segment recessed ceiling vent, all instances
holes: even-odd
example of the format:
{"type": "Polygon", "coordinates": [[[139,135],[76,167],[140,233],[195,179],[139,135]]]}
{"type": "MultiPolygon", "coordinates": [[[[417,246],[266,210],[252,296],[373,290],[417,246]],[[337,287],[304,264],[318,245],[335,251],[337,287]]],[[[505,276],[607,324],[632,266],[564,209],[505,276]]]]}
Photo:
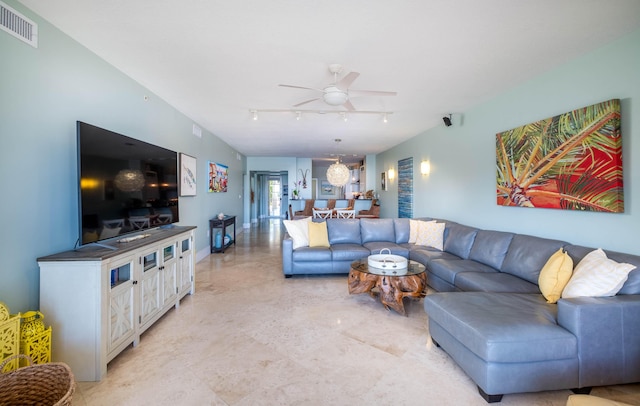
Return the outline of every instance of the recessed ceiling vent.
{"type": "Polygon", "coordinates": [[[15,37],[29,44],[35,48],[37,48],[38,28],[34,22],[22,15],[1,1],[0,2],[0,28],[15,37]]]}

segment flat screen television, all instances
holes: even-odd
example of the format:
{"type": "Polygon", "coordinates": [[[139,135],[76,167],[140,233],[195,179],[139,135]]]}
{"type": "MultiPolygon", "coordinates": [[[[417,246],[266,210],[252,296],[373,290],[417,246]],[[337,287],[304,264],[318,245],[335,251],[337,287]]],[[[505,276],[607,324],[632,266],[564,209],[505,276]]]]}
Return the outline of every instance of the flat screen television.
{"type": "Polygon", "coordinates": [[[177,153],[170,150],[79,121],[77,127],[79,194],[79,209],[80,245],[94,243],[131,233],[139,233],[143,230],[166,226],[179,221],[178,198],[177,153]]]}

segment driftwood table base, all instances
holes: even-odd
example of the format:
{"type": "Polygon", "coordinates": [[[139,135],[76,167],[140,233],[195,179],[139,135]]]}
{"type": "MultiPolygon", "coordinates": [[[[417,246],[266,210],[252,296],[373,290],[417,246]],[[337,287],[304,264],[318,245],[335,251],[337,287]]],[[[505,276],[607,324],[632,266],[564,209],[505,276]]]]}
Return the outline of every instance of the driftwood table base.
{"type": "Polygon", "coordinates": [[[412,263],[413,268],[405,275],[379,274],[369,269],[366,259],[359,261],[355,261],[351,266],[348,279],[348,288],[350,294],[369,293],[371,297],[379,296],[381,302],[388,311],[390,307],[401,314],[406,316],[403,300],[405,297],[420,298],[426,296],[426,275],[424,266],[417,263],[412,263]]]}

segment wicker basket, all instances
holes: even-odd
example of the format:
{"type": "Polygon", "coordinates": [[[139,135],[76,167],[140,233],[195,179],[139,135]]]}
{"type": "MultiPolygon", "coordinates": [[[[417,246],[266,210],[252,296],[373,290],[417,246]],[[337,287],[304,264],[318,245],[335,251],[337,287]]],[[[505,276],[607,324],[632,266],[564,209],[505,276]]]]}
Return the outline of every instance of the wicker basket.
{"type": "MultiPolygon", "coordinates": [[[[0,373],[0,406],[37,405],[72,406],[72,396],[75,390],[75,380],[71,370],[65,363],[48,363],[31,365],[6,373],[0,373]]],[[[25,358],[32,364],[31,358],[22,354],[6,358],[0,366],[0,372],[6,363],[16,357],[25,358]]]]}

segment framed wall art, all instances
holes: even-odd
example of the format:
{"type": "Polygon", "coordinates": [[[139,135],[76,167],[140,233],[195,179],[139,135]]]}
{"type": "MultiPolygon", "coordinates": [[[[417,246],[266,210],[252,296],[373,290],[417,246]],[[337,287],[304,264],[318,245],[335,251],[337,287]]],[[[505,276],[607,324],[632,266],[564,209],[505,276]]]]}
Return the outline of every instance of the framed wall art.
{"type": "Polygon", "coordinates": [[[622,144],[620,129],[620,99],[614,99],[585,107],[496,134],[497,205],[528,207],[619,213],[624,211],[622,144]]]}
{"type": "Polygon", "coordinates": [[[179,192],[180,196],[196,196],[197,176],[197,162],[196,158],[180,152],[179,159],[180,171],[179,192]]]}
{"type": "Polygon", "coordinates": [[[322,179],[320,182],[320,195],[327,196],[332,196],[336,194],[334,187],[328,180],[322,179]]]}
{"type": "Polygon", "coordinates": [[[388,187],[387,185],[386,172],[381,172],[381,190],[385,191],[389,190],[386,188],[388,187]]]}
{"type": "Polygon", "coordinates": [[[208,189],[210,193],[213,192],[227,192],[228,182],[228,166],[218,163],[210,162],[208,163],[209,181],[209,185],[208,189]]]}

